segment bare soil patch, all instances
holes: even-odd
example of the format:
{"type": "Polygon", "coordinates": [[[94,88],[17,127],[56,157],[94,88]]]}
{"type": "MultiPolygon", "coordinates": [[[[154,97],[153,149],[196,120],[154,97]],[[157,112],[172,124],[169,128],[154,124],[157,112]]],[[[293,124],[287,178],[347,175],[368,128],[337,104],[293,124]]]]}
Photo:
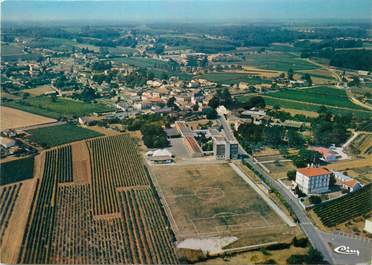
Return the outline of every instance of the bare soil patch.
{"type": "Polygon", "coordinates": [[[74,182],[80,184],[90,183],[91,179],[91,173],[90,162],[89,151],[88,149],[85,141],[74,143],[70,146],[72,147],[73,175],[74,182]]]}
{"type": "Polygon", "coordinates": [[[48,118],[30,113],[15,109],[7,107],[2,106],[1,109],[0,116],[1,120],[0,125],[0,130],[3,130],[11,128],[18,128],[31,126],[48,123],[54,122],[57,120],[49,118],[48,118]]]}

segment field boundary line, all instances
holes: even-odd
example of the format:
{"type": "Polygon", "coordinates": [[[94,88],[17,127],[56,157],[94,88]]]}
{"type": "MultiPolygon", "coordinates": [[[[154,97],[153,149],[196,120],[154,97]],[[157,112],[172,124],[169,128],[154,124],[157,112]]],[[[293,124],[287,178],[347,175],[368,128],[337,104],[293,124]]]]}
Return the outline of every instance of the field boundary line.
{"type": "Polygon", "coordinates": [[[229,163],[230,167],[247,183],[256,191],[271,208],[278,214],[281,219],[291,227],[295,227],[297,225],[269,198],[266,195],[256,184],[239,169],[235,164],[231,163],[229,163]]]}

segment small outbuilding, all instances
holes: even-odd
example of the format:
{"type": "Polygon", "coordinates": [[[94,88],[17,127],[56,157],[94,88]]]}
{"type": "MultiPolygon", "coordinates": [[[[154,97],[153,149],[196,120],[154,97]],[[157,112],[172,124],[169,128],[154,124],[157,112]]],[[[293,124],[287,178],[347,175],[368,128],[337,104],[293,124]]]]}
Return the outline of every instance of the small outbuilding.
{"type": "Polygon", "coordinates": [[[0,137],[0,145],[5,148],[8,149],[16,145],[16,141],[10,138],[4,137],[0,137]]]}
{"type": "Polygon", "coordinates": [[[172,154],[169,150],[165,149],[158,149],[154,151],[150,151],[146,153],[147,158],[154,163],[159,164],[168,164],[173,162],[174,158],[172,154]]]}

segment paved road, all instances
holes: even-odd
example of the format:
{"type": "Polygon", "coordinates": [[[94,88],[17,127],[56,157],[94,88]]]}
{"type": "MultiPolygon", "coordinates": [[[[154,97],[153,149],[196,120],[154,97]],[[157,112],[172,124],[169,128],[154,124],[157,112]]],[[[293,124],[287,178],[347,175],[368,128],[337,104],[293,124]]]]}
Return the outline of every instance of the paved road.
{"type": "Polygon", "coordinates": [[[308,218],[304,209],[300,205],[296,197],[295,197],[284,187],[278,182],[274,180],[262,169],[256,164],[249,159],[245,159],[246,162],[250,164],[253,168],[261,174],[268,183],[282,195],[285,201],[289,204],[297,218],[302,229],[306,235],[309,239],[314,248],[320,251],[323,255],[325,260],[326,260],[332,264],[337,264],[333,258],[333,254],[329,246],[326,245],[322,239],[320,232],[312,223],[310,219],[308,218]]]}

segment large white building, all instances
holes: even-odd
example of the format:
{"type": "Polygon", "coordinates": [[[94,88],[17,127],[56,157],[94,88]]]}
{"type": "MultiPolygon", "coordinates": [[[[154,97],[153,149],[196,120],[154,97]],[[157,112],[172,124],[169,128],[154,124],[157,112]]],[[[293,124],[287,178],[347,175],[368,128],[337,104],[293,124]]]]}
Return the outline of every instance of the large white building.
{"type": "Polygon", "coordinates": [[[296,182],[300,190],[306,194],[313,194],[327,192],[329,189],[330,178],[332,173],[324,168],[306,167],[308,168],[301,168],[297,169],[296,176],[296,182]]]}

